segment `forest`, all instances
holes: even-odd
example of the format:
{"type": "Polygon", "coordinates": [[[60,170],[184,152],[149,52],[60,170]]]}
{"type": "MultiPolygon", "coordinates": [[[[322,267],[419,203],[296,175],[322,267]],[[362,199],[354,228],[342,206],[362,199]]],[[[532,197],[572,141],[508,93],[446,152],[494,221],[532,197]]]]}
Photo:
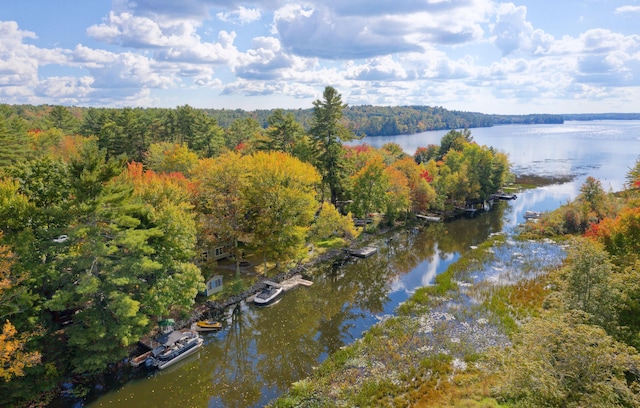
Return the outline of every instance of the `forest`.
{"type": "Polygon", "coordinates": [[[254,117],[237,117],[224,127],[209,113],[183,105],[175,109],[35,107],[0,105],[0,314],[5,322],[0,337],[0,391],[9,405],[27,405],[33,400],[46,401],[58,392],[60,384],[72,377],[80,382],[101,374],[128,355],[129,348],[156,327],[158,319],[187,313],[194,305],[211,267],[200,260],[198,254],[224,245],[238,264],[242,245],[250,245],[263,257],[265,276],[287,265],[303,261],[310,243],[336,238],[346,245],[362,231],[353,221],[379,213],[387,226],[421,213],[452,214],[456,208],[482,202],[512,179],[508,157],[491,147],[477,145],[469,129],[449,131],[439,145],[423,146],[410,156],[397,145],[347,147],[343,143],[361,136],[345,116],[348,108],[335,88],[326,87],[322,99],[314,101],[306,126],[291,111],[272,110],[263,124],[254,117]]]}
{"type": "MultiPolygon", "coordinates": [[[[508,124],[558,124],[567,119],[566,115],[544,114],[512,115],[501,115],[447,110],[441,107],[419,106],[395,106],[391,107],[364,105],[360,106],[344,106],[342,123],[357,136],[385,136],[403,134],[412,134],[434,130],[446,130],[483,127],[508,124]]],[[[196,109],[186,105],[173,109],[143,109],[144,115],[153,121],[165,121],[164,117],[170,115],[170,111],[193,111],[214,121],[224,129],[228,129],[235,123],[246,121],[256,121],[262,129],[269,127],[269,118],[275,110],[261,110],[247,111],[239,109],[196,109]]],[[[50,125],[46,123],[46,119],[53,106],[16,105],[12,108],[20,116],[26,119],[36,128],[47,129],[50,125]]],[[[307,132],[313,120],[313,108],[281,110],[286,115],[291,115],[307,132]]],[[[68,107],[67,109],[76,119],[66,125],[78,127],[89,109],[95,112],[97,108],[68,107]]],[[[587,115],[577,117],[571,116],[572,120],[590,120],[598,116],[587,115]]],[[[97,111],[111,111],[115,109],[102,108],[97,111]]],[[[85,133],[91,129],[79,129],[85,133]]],[[[603,119],[612,118],[606,115],[603,119]]]]}

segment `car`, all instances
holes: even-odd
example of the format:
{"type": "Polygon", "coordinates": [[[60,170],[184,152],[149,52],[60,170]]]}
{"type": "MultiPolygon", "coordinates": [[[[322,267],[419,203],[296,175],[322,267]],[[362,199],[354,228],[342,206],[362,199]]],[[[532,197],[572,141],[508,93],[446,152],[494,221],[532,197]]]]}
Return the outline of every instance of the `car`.
{"type": "Polygon", "coordinates": [[[68,240],[70,238],[66,235],[61,235],[54,239],[53,238],[53,242],[60,243],[62,243],[68,240]]]}

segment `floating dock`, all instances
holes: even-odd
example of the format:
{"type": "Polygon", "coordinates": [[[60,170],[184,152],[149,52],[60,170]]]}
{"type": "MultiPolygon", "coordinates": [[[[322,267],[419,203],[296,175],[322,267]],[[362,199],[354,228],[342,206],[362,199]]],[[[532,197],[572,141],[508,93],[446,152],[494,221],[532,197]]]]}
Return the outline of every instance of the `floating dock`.
{"type": "Polygon", "coordinates": [[[350,249],[349,248],[348,253],[353,256],[362,258],[366,258],[376,253],[379,250],[375,247],[372,247],[368,246],[370,247],[365,247],[358,249],[350,249]]]}

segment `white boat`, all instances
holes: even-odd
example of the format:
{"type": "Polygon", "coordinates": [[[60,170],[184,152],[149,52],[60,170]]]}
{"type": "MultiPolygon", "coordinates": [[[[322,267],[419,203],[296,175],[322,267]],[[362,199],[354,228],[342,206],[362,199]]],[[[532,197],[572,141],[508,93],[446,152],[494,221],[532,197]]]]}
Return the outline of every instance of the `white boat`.
{"type": "Polygon", "coordinates": [[[261,305],[262,306],[267,305],[272,303],[282,294],[284,290],[282,287],[278,287],[270,285],[266,285],[259,293],[255,295],[253,302],[257,305],[261,305]]]}
{"type": "Polygon", "coordinates": [[[542,213],[540,212],[527,210],[524,215],[524,218],[527,219],[539,219],[542,215],[542,213]]]}
{"type": "Polygon", "coordinates": [[[184,359],[198,350],[202,345],[204,341],[195,331],[179,331],[177,330],[170,333],[161,341],[162,345],[153,350],[153,356],[147,362],[146,366],[155,366],[162,370],[184,359]]]}

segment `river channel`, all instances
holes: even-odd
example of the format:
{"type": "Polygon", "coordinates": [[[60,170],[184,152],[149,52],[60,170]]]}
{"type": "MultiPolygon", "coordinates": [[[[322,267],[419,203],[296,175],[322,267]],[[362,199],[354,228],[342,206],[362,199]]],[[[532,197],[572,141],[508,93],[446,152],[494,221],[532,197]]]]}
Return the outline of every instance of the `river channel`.
{"type": "MultiPolygon", "coordinates": [[[[119,407],[261,407],[285,392],[292,383],[309,375],[328,355],[360,338],[367,329],[390,314],[418,288],[432,283],[433,279],[473,246],[478,245],[497,232],[509,233],[521,223],[526,210],[546,211],[560,206],[577,195],[586,176],[598,177],[605,189],[620,190],[624,184],[626,174],[640,155],[640,121],[600,121],[595,122],[568,122],[563,125],[528,125],[504,126],[472,130],[475,141],[508,153],[515,173],[551,176],[573,176],[572,181],[538,188],[519,193],[517,200],[501,203],[489,211],[468,219],[462,219],[442,224],[431,224],[415,229],[394,232],[381,236],[373,244],[380,250],[371,257],[321,265],[310,272],[314,282],[311,287],[300,287],[286,293],[278,303],[264,308],[257,308],[243,303],[227,314],[224,329],[218,333],[205,335],[205,345],[198,353],[170,368],[160,371],[124,371],[109,384],[99,384],[91,394],[91,402],[68,400],[68,406],[119,407]]],[[[361,141],[376,146],[391,142],[397,143],[411,155],[419,145],[438,144],[445,131],[406,136],[367,138],[361,141]]]]}

